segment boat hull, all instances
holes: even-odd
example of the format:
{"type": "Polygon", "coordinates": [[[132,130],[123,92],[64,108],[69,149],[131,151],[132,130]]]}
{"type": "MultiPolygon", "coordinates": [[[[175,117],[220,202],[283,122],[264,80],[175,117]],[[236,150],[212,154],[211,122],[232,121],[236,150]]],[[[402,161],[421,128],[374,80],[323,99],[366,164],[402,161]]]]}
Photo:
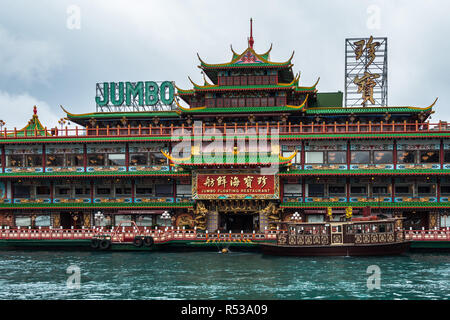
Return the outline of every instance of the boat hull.
{"type": "Polygon", "coordinates": [[[260,246],[263,254],[287,256],[376,256],[395,255],[399,255],[405,252],[409,249],[411,242],[407,241],[402,242],[381,244],[351,245],[314,246],[297,246],[281,245],[266,243],[261,243],[260,246]]]}

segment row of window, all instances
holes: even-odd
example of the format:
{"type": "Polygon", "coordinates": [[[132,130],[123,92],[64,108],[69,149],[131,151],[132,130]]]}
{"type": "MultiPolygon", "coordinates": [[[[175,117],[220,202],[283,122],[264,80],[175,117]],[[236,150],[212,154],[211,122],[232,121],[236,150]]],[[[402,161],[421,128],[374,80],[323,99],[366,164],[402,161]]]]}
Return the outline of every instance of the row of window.
{"type": "Polygon", "coordinates": [[[221,86],[236,86],[257,85],[273,85],[277,84],[278,80],[278,75],[242,75],[238,76],[218,76],[218,84],[221,86]]]}
{"type": "MultiPolygon", "coordinates": [[[[164,197],[173,196],[173,184],[156,184],[158,185],[144,186],[135,186],[135,196],[151,196],[164,197]]],[[[49,197],[51,193],[50,186],[38,186],[14,185],[14,197],[19,198],[28,198],[35,195],[39,197],[49,197]]],[[[68,187],[70,186],[55,186],[54,191],[54,196],[61,196],[70,198],[84,196],[89,197],[91,192],[91,188],[82,186],[68,187]]],[[[129,186],[94,186],[94,195],[101,196],[131,196],[132,192],[132,188],[129,186]]]]}
{"type": "MultiPolygon", "coordinates": [[[[161,215],[115,215],[112,217],[108,215],[101,219],[93,219],[93,225],[97,226],[108,227],[112,226],[114,221],[114,226],[131,226],[131,222],[121,223],[127,221],[134,221],[139,226],[171,226],[171,220],[167,219],[163,219],[161,215]]],[[[33,223],[31,215],[16,215],[14,220],[15,226],[20,227],[51,227],[51,219],[50,215],[37,215],[33,223]]]]}
{"type": "MultiPolygon", "coordinates": [[[[344,185],[308,184],[308,196],[311,197],[338,196],[346,196],[346,186],[344,185]]],[[[436,185],[430,184],[417,185],[416,190],[411,183],[410,185],[394,185],[394,189],[395,195],[413,195],[415,190],[417,195],[429,196],[436,194],[436,185]]],[[[391,195],[392,186],[388,185],[375,185],[370,187],[371,194],[378,196],[387,195],[391,195]]],[[[350,185],[350,195],[367,195],[369,191],[369,185],[350,185]]],[[[285,196],[302,196],[301,185],[298,185],[297,190],[289,189],[289,191],[284,193],[285,196]]],[[[441,195],[450,195],[450,185],[440,185],[440,191],[441,195]]]]}
{"type": "MultiPolygon", "coordinates": [[[[359,164],[389,164],[394,162],[394,151],[350,151],[350,163],[359,164]]],[[[347,163],[347,151],[307,151],[305,154],[305,164],[343,164],[347,163]]],[[[422,151],[414,150],[416,151],[397,151],[397,163],[411,164],[418,163],[440,163],[440,150],[422,151]]],[[[450,162],[450,150],[446,150],[444,153],[444,162],[450,162]]],[[[300,161],[299,157],[296,157],[296,162],[300,161]]]]}
{"type": "MultiPolygon", "coordinates": [[[[46,154],[46,167],[59,167],[84,166],[84,156],[79,154],[46,154]]],[[[167,165],[167,158],[159,152],[145,152],[143,153],[130,153],[129,158],[129,166],[163,165],[167,165]]],[[[125,166],[126,162],[125,154],[87,154],[87,166],[125,166]]],[[[23,155],[10,155],[6,156],[6,167],[38,167],[42,166],[43,160],[43,155],[23,155]]]]}

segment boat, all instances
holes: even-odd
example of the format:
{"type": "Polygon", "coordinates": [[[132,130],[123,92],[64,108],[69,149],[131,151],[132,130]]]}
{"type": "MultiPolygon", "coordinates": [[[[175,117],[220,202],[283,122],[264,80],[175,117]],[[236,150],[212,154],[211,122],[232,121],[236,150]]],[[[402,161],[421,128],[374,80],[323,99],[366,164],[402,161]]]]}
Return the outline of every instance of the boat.
{"type": "Polygon", "coordinates": [[[403,253],[409,249],[411,241],[405,239],[405,232],[396,226],[397,218],[378,219],[375,217],[366,217],[343,221],[313,222],[279,222],[280,226],[286,228],[286,232],[277,234],[277,241],[274,243],[261,243],[260,246],[263,254],[289,256],[366,256],[399,255],[403,253]]]}

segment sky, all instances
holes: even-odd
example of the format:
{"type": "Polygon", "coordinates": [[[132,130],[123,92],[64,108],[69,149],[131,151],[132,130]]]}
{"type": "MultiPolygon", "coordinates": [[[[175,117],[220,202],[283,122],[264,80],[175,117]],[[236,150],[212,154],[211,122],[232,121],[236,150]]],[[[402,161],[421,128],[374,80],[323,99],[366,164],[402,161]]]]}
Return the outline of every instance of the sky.
{"type": "Polygon", "coordinates": [[[95,112],[95,84],[101,82],[174,80],[177,86],[186,89],[192,87],[187,77],[198,83],[202,82],[197,53],[208,63],[221,63],[231,61],[230,44],[237,53],[246,50],[249,33],[249,19],[253,18],[254,49],[258,52],[265,52],[272,42],[271,61],[286,61],[295,50],[293,73],[301,72],[301,85],[312,86],[320,76],[318,92],[344,91],[345,39],[355,37],[388,37],[388,106],[428,106],[439,96],[431,121],[450,121],[450,63],[447,58],[450,51],[450,1],[365,1],[361,0],[311,1],[249,1],[245,0],[209,1],[140,0],[48,1],[0,0],[0,119],[6,122],[6,128],[22,128],[32,116],[33,105],[37,105],[41,122],[48,127],[56,127],[59,119],[65,116],[60,104],[72,113],[95,112]]]}

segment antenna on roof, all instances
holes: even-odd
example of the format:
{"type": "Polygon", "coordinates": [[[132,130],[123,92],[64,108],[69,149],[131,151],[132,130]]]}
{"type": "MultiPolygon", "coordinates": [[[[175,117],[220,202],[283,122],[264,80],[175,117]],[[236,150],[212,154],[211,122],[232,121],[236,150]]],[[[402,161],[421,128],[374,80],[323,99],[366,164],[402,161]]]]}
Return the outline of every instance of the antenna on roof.
{"type": "Polygon", "coordinates": [[[252,18],[250,18],[250,36],[248,40],[249,46],[249,47],[253,49],[254,40],[252,34],[252,18]]]}

